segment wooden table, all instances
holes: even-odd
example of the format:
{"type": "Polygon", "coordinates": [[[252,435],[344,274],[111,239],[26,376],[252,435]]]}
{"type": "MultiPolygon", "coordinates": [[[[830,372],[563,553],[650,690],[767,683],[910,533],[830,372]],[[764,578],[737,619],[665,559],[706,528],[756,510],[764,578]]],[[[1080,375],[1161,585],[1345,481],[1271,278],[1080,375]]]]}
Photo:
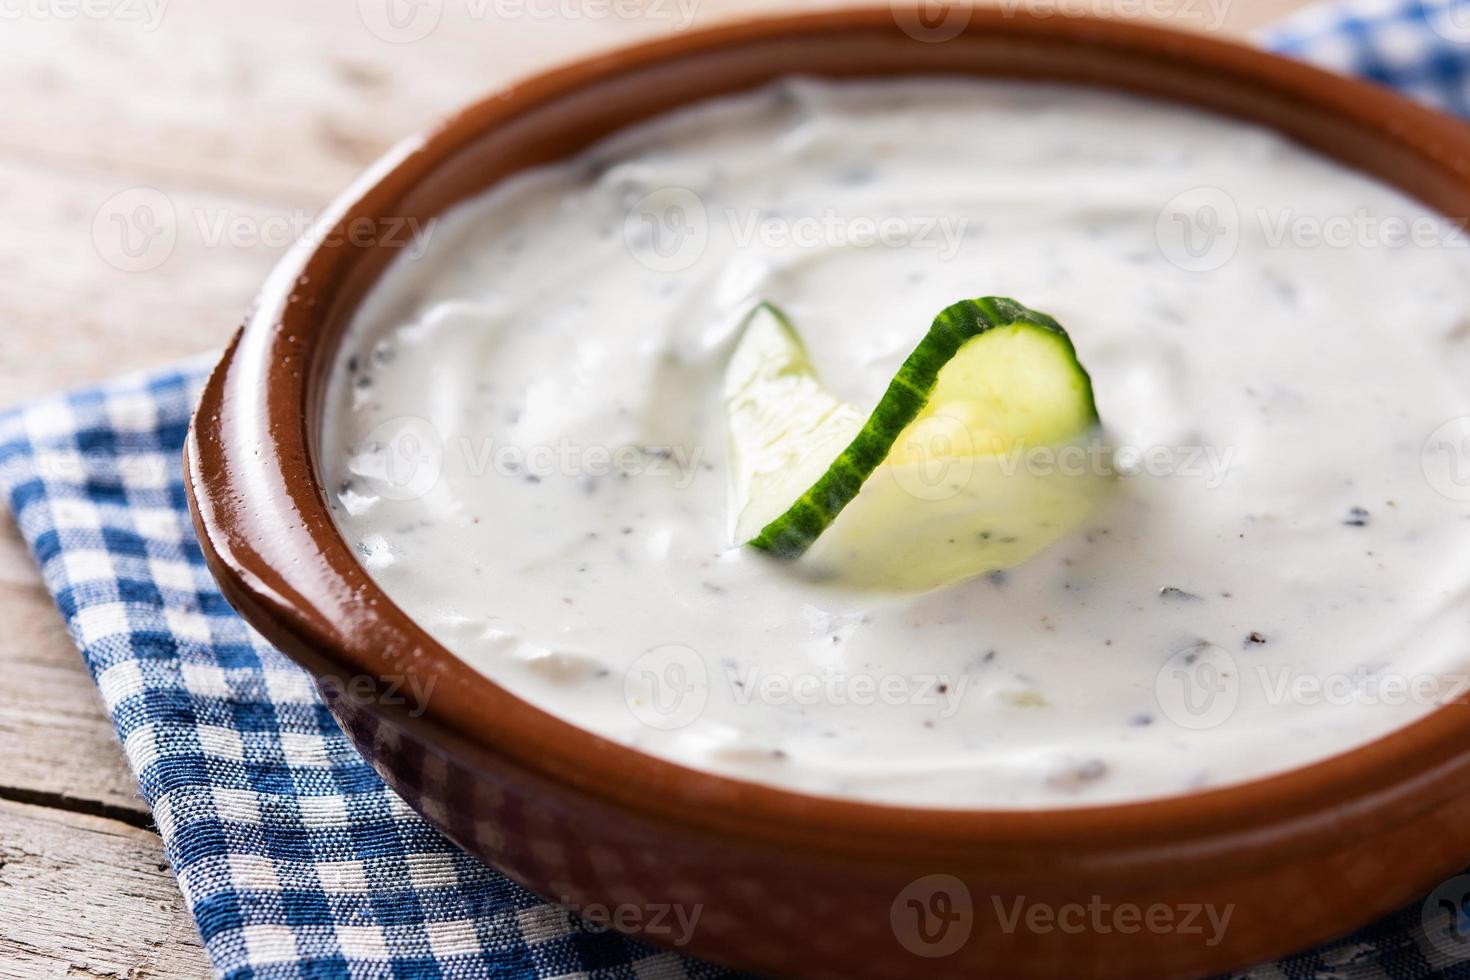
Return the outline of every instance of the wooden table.
{"type": "MultiPolygon", "coordinates": [[[[1,404],[221,347],[293,228],[391,143],[473,96],[513,77],[587,51],[679,29],[688,10],[697,25],[757,10],[791,9],[777,0],[442,0],[442,20],[426,37],[408,42],[417,25],[396,36],[380,15],[387,0],[253,0],[106,0],[93,6],[66,0],[18,0],[0,11],[0,225],[1,404]],[[173,252],[128,259],[109,238],[108,214],[139,187],[163,192],[177,214],[173,252]]],[[[0,525],[0,733],[0,977],[75,976],[131,978],[206,976],[207,962],[110,723],[9,518],[0,525]]],[[[1205,30],[1223,3],[1222,34],[1240,35],[1303,2],[1279,0],[1011,0],[1043,10],[1173,10],[1180,26],[1205,30]]]]}

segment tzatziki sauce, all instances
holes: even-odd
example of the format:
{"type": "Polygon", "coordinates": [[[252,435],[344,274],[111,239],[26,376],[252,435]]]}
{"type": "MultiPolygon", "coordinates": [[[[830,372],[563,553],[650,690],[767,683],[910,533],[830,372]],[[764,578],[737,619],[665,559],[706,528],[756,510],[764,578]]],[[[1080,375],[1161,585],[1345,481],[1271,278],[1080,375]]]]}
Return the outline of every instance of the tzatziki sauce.
{"type": "Polygon", "coordinates": [[[391,264],[355,315],[327,386],[319,474],[342,533],[389,597],[456,655],[517,696],[587,731],[693,768],[796,791],[903,806],[1041,809],[1140,800],[1226,785],[1325,759],[1405,726],[1463,693],[1470,668],[1470,423],[1470,252],[1459,229],[1406,196],[1260,127],[1161,102],[1061,85],[953,80],[829,83],[800,80],[701,105],[626,131],[568,162],[528,171],[452,209],[391,264]],[[743,319],[763,299],[779,304],[801,331],[824,381],[845,401],[870,408],[941,307],[987,294],[1012,297],[1065,325],[1092,380],[1118,476],[1085,523],[1021,566],[919,594],[835,585],[732,541],[721,378],[743,319]]]}

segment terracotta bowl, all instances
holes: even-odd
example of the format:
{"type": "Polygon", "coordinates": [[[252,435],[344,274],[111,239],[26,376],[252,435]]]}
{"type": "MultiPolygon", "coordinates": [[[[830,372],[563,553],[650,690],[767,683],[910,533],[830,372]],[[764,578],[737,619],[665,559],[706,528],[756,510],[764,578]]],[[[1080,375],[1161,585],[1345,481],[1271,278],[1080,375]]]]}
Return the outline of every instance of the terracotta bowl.
{"type": "Polygon", "coordinates": [[[402,238],[351,233],[412,217],[423,221],[518,171],[569,156],[617,129],[687,103],[760,85],[787,73],[840,77],[945,73],[1061,80],[1149,94],[1260,122],[1402,189],[1449,217],[1470,216],[1470,129],[1386,92],[1229,43],[1123,22],[974,12],[961,32],[941,43],[886,8],[764,20],[688,34],[579,62],[492,96],[390,153],[328,210],[322,230],[284,259],[205,390],[186,449],[189,497],[206,556],[227,597],[252,625],[315,675],[335,717],[386,780],[449,838],[545,897],[577,909],[623,908],[618,926],[660,944],[682,937],[657,910],[699,911],[685,952],[754,971],[815,977],[1200,975],[1261,961],[1337,935],[1411,901],[1470,861],[1470,708],[1457,703],[1366,747],[1280,776],[1161,802],[1028,812],[901,808],[812,797],[694,771],[601,739],[526,704],[458,660],[387,600],[334,527],[314,463],[324,383],[347,322],[402,238]],[[1136,906],[1143,919],[1080,919],[1066,909],[1136,906]],[[1231,916],[1221,938],[1200,918],[1187,928],[1187,909],[1204,905],[1231,916]],[[1007,922],[1017,900],[1055,910],[1061,919],[1007,922]],[[1156,906],[1172,912],[1167,927],[1145,917],[1156,906]],[[433,691],[422,705],[403,693],[433,691]]]}

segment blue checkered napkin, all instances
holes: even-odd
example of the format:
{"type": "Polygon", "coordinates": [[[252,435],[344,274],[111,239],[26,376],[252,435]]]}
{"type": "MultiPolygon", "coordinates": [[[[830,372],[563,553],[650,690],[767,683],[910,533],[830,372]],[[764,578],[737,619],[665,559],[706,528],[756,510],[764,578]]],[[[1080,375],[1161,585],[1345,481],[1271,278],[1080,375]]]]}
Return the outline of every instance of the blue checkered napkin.
{"type": "MultiPolygon", "coordinates": [[[[211,358],[42,401],[0,415],[0,486],[112,716],[219,977],[695,978],[728,976],[725,971],[648,948],[575,920],[456,850],[403,804],[356,754],[325,710],[305,674],[246,627],[225,602],[204,567],[184,503],[180,455],[190,411],[211,358]]],[[[1428,102],[1470,115],[1470,0],[1448,0],[1430,7],[1401,2],[1310,10],[1266,36],[1279,50],[1402,87],[1428,102]]],[[[1425,938],[1418,903],[1342,941],[1254,971],[1260,979],[1470,977],[1470,962],[1457,964],[1425,938]]]]}
{"type": "Polygon", "coordinates": [[[1265,47],[1340,73],[1360,76],[1399,90],[1422,102],[1462,117],[1470,118],[1470,0],[1356,0],[1350,3],[1325,3],[1308,8],[1281,21],[1258,35],[1257,40],[1265,47]]]}
{"type": "Polygon", "coordinates": [[[575,920],[457,850],[389,791],[336,727],[306,674],[249,629],[227,605],[205,568],[186,509],[180,455],[190,414],[212,356],[151,376],[130,378],[34,403],[0,417],[0,485],[101,694],[165,842],[166,850],[219,977],[703,978],[727,975],[724,971],[654,950],[575,920]]]}

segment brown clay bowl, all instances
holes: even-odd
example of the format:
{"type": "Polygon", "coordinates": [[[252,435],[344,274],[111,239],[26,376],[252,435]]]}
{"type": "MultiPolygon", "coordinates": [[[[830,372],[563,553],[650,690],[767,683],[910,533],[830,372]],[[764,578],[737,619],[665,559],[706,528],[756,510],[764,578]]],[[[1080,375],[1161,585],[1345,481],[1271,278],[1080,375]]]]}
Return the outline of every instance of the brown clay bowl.
{"type": "MultiPolygon", "coordinates": [[[[839,77],[947,73],[1057,80],[1136,91],[1258,121],[1404,190],[1449,217],[1470,216],[1470,129],[1388,93],[1236,45],[1131,23],[975,12],[959,35],[938,44],[912,37],[889,9],[768,19],[689,34],[576,63],[490,97],[390,153],[328,211],[320,234],[285,258],[205,389],[186,450],[189,497],[206,556],[226,595],[248,621],[315,675],[332,710],[364,755],[407,801],[460,845],[547,898],[574,906],[699,907],[698,925],[684,951],[741,968],[806,977],[1201,975],[1264,960],[1340,934],[1414,899],[1470,861],[1470,708],[1456,703],[1363,748],[1279,776],[1160,802],[1032,812],[907,809],[805,796],[690,770],[597,737],[526,704],[459,661],[392,604],[363,570],[333,525],[313,461],[324,380],[353,309],[395,251],[389,236],[351,236],[353,224],[432,216],[520,170],[568,156],[619,128],[692,101],[754,87],[789,72],[839,77]],[[1019,899],[1055,909],[1099,903],[1175,909],[1169,928],[1005,928],[996,912],[1019,899]],[[1201,902],[1232,915],[1221,940],[1179,927],[1180,910],[1201,902]],[[432,690],[424,705],[387,695],[390,690],[432,690]]],[[[623,928],[666,943],[647,915],[626,917],[623,928]]]]}

